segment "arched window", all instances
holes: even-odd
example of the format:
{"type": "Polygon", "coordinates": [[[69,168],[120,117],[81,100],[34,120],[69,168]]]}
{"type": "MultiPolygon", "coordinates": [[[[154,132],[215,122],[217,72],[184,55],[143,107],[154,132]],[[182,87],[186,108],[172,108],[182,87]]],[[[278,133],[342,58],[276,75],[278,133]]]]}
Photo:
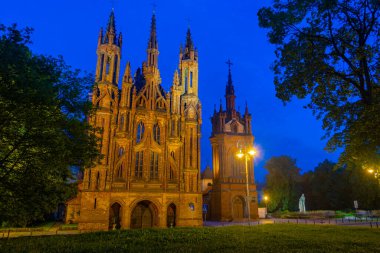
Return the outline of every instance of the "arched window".
{"type": "Polygon", "coordinates": [[[140,152],[136,152],[135,167],[135,177],[138,178],[142,178],[143,174],[143,153],[141,150],[140,152]]]}
{"type": "Polygon", "coordinates": [[[119,154],[118,152],[119,157],[123,155],[124,153],[124,148],[122,147],[119,148],[119,154]]]}
{"type": "Polygon", "coordinates": [[[120,164],[120,165],[117,171],[117,176],[118,178],[122,178],[123,176],[123,164],[120,164]]]}
{"type": "Polygon", "coordinates": [[[159,123],[156,123],[153,128],[153,134],[155,142],[158,142],[156,143],[160,144],[160,128],[158,124],[159,123]]]}
{"type": "Polygon", "coordinates": [[[108,75],[110,70],[110,66],[111,58],[109,57],[107,58],[106,67],[106,74],[108,75]]]}
{"type": "Polygon", "coordinates": [[[111,95],[111,97],[114,101],[115,97],[115,94],[113,90],[112,89],[111,95]]]}
{"type": "Polygon", "coordinates": [[[175,154],[173,150],[171,153],[171,157],[175,160],[175,154]]]}
{"type": "Polygon", "coordinates": [[[120,121],[119,129],[122,130],[123,130],[124,126],[124,116],[121,116],[120,121]]]}
{"type": "Polygon", "coordinates": [[[169,180],[174,180],[174,172],[172,167],[170,165],[169,170],[169,180]]]}
{"type": "Polygon", "coordinates": [[[193,85],[193,73],[191,70],[190,75],[190,86],[192,89],[193,85]]]}
{"type": "Polygon", "coordinates": [[[100,172],[97,173],[96,182],[96,187],[94,188],[99,189],[100,183],[100,172]]]}
{"type": "Polygon", "coordinates": [[[137,127],[136,142],[136,143],[140,143],[143,138],[144,130],[144,124],[141,122],[140,122],[137,127]]]}
{"type": "Polygon", "coordinates": [[[96,95],[98,98],[101,94],[100,89],[98,87],[96,90],[96,95]]]}
{"type": "Polygon", "coordinates": [[[159,156],[158,153],[152,152],[151,152],[150,169],[150,179],[158,179],[158,160],[159,156]]]}

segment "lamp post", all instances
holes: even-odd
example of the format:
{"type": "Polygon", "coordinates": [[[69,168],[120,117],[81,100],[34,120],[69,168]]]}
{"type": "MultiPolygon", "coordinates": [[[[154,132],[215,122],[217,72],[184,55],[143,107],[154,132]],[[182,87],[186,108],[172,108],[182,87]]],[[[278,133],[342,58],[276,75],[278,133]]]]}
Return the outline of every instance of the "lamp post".
{"type": "Polygon", "coordinates": [[[264,195],[264,200],[266,208],[266,211],[265,218],[267,218],[268,210],[268,196],[266,195],[264,195]]]}
{"type": "Polygon", "coordinates": [[[248,165],[248,161],[250,157],[255,157],[253,156],[257,153],[256,152],[253,148],[249,148],[245,147],[244,149],[240,148],[238,153],[235,155],[240,159],[244,157],[245,159],[245,165],[246,183],[246,201],[248,216],[248,222],[250,225],[250,210],[249,191],[249,184],[248,165]]]}

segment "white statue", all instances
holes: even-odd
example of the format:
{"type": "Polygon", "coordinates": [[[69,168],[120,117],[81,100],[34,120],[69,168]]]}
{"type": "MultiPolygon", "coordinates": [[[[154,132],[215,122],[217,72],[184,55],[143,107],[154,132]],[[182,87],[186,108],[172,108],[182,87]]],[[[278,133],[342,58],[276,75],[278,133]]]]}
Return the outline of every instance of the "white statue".
{"type": "Polygon", "coordinates": [[[303,193],[299,200],[299,210],[301,213],[305,213],[306,212],[305,203],[305,197],[303,193]]]}

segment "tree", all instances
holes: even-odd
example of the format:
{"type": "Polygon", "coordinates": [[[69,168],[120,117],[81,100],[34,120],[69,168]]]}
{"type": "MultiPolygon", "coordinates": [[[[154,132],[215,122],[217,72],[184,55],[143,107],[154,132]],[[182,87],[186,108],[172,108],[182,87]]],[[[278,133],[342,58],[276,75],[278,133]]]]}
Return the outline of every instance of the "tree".
{"type": "Polygon", "coordinates": [[[291,210],[293,211],[298,210],[298,200],[301,195],[300,188],[300,169],[296,165],[296,161],[290,157],[286,156],[280,156],[278,157],[273,157],[268,160],[264,166],[265,169],[269,172],[266,178],[266,186],[264,190],[267,195],[268,193],[270,200],[268,203],[268,208],[271,212],[279,210],[291,210]]]}
{"type": "Polygon", "coordinates": [[[98,156],[97,141],[94,131],[86,121],[86,117],[91,111],[91,104],[87,100],[87,95],[92,82],[87,76],[83,76],[79,70],[73,70],[64,63],[63,59],[33,54],[27,45],[30,41],[31,29],[18,30],[16,26],[6,27],[0,24],[0,193],[0,222],[7,222],[12,225],[26,225],[33,221],[41,219],[43,215],[52,211],[56,208],[58,203],[64,201],[68,193],[72,190],[69,181],[71,177],[70,166],[90,167],[98,156]]]}
{"type": "Polygon", "coordinates": [[[273,6],[261,8],[258,13],[260,27],[271,29],[268,33],[270,42],[277,46],[276,51],[277,59],[274,63],[276,94],[284,103],[289,102],[293,96],[303,99],[310,99],[306,107],[311,109],[318,119],[323,119],[323,127],[326,132],[326,137],[330,137],[326,148],[333,151],[339,147],[345,148],[337,166],[357,164],[365,168],[379,166],[380,162],[380,133],[378,129],[380,122],[380,1],[376,0],[291,0],[287,1],[273,0],[273,6]]]}

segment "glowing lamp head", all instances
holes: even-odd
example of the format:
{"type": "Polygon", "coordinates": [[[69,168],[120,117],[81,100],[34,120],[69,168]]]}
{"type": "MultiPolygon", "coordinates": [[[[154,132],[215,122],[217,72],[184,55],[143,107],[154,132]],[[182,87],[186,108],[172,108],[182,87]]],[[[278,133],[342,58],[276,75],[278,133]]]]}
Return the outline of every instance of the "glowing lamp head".
{"type": "Polygon", "coordinates": [[[371,173],[371,174],[375,172],[373,171],[375,170],[371,169],[366,170],[369,172],[367,173],[371,173]]]}
{"type": "Polygon", "coordinates": [[[243,150],[239,150],[239,151],[236,155],[238,158],[242,158],[244,155],[242,151],[243,150]]]}
{"type": "Polygon", "coordinates": [[[257,153],[256,152],[254,149],[250,149],[248,152],[249,155],[253,156],[257,153]]]}
{"type": "Polygon", "coordinates": [[[267,201],[268,200],[268,196],[264,196],[264,200],[267,201]]]}

